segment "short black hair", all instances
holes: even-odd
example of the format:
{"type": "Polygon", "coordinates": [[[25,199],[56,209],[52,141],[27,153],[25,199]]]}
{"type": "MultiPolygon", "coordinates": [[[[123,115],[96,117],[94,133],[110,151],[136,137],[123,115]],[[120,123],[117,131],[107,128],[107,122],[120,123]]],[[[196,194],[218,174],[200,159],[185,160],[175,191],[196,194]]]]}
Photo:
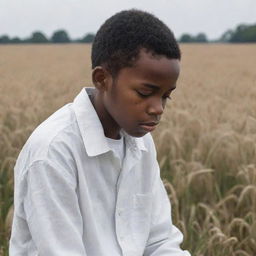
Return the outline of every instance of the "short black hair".
{"type": "Polygon", "coordinates": [[[111,74],[114,78],[123,67],[131,67],[138,57],[140,49],[144,48],[156,55],[163,55],[168,58],[179,59],[181,58],[181,53],[177,42],[172,32],[163,22],[153,15],[147,12],[135,9],[132,9],[119,12],[107,19],[99,29],[95,36],[92,47],[91,58],[92,64],[92,68],[103,65],[111,74]]]}

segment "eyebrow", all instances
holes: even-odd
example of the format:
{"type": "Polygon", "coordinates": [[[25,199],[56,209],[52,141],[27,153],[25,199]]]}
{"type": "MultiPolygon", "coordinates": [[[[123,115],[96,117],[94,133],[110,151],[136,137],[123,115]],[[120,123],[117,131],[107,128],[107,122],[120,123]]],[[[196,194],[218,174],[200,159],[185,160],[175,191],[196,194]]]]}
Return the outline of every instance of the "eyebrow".
{"type": "MultiPolygon", "coordinates": [[[[152,84],[147,83],[143,83],[141,84],[147,87],[151,88],[155,90],[159,90],[161,88],[159,86],[152,84]]],[[[176,89],[176,84],[174,87],[167,91],[171,91],[175,89],[176,89]]]]}

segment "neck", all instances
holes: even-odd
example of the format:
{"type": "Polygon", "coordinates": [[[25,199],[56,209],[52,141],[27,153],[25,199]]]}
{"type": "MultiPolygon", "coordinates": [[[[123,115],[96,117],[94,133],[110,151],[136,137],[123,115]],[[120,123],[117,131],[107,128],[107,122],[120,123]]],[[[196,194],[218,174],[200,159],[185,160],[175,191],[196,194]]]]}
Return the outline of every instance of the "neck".
{"type": "Polygon", "coordinates": [[[103,127],[105,136],[112,139],[120,139],[120,127],[108,112],[103,103],[102,97],[97,89],[96,88],[92,96],[91,94],[89,97],[91,101],[100,120],[103,127]]]}

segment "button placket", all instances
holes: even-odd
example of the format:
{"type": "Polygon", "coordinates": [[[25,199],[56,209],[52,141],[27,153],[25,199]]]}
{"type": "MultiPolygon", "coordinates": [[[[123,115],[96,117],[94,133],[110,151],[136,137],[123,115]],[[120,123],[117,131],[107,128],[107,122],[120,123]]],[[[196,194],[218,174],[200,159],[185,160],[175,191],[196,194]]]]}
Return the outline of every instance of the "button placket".
{"type": "MultiPolygon", "coordinates": [[[[118,186],[116,192],[117,193],[116,202],[115,218],[116,228],[116,233],[119,244],[122,250],[123,250],[123,242],[125,237],[124,235],[125,231],[123,230],[123,226],[124,226],[122,222],[123,209],[121,208],[122,206],[122,191],[118,190],[118,186]]],[[[120,179],[121,173],[119,174],[118,180],[120,179]]]]}
{"type": "Polygon", "coordinates": [[[119,175],[118,180],[116,186],[116,201],[115,218],[115,222],[116,234],[119,245],[123,252],[123,255],[126,255],[125,251],[130,250],[131,242],[132,241],[130,231],[129,216],[130,212],[126,211],[130,206],[126,204],[131,204],[130,200],[132,200],[129,193],[130,189],[125,181],[131,170],[136,164],[138,160],[138,156],[140,155],[140,151],[138,149],[137,145],[133,141],[129,141],[127,148],[126,155],[123,163],[122,170],[119,175]]]}
{"type": "Polygon", "coordinates": [[[117,209],[116,220],[116,232],[118,241],[121,248],[124,253],[124,248],[125,234],[125,230],[123,230],[123,225],[122,220],[120,216],[121,216],[121,212],[118,210],[117,209]]]}

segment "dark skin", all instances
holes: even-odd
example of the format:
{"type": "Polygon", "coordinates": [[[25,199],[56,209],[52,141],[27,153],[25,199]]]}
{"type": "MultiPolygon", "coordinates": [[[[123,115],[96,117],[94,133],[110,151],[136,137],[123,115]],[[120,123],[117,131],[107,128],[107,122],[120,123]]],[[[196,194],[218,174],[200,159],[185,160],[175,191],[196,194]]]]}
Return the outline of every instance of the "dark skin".
{"type": "Polygon", "coordinates": [[[133,137],[139,137],[144,136],[147,132],[152,131],[159,122],[167,101],[172,91],[176,88],[176,84],[180,70],[179,60],[166,58],[165,56],[155,55],[145,49],[141,49],[137,60],[132,67],[126,67],[121,69],[114,81],[109,72],[102,66],[95,67],[92,72],[92,80],[96,88],[95,93],[91,99],[93,105],[98,115],[103,127],[105,136],[114,139],[120,139],[119,133],[121,128],[133,137]]]}

